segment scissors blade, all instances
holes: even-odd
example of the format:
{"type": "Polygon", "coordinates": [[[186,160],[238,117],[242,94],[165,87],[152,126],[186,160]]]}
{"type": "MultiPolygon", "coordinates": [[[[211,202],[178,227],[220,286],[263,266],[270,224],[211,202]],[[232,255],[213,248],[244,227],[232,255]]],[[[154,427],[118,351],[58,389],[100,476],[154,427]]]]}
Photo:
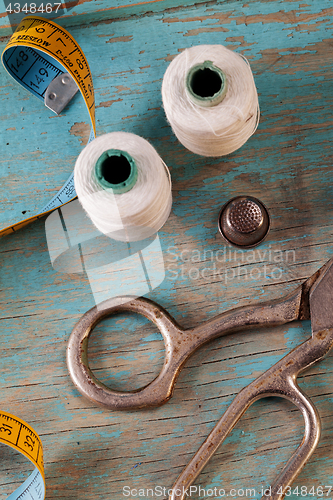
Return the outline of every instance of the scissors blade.
{"type": "Polygon", "coordinates": [[[313,334],[324,329],[333,329],[333,258],[320,270],[320,274],[312,286],[310,292],[309,297],[312,332],[313,334]]]}

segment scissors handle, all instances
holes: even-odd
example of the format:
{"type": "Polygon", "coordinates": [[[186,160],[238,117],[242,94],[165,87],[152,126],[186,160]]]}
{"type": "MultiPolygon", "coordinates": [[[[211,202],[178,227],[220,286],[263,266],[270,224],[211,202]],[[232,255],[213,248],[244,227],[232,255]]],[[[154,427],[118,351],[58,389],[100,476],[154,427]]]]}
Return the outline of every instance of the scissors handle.
{"type": "Polygon", "coordinates": [[[300,306],[302,291],[302,287],[298,287],[294,292],[281,299],[246,307],[240,307],[221,314],[197,327],[186,330],[182,329],[167,311],[154,302],[144,298],[119,297],[104,302],[86,312],[75,326],[69,339],[67,351],[67,363],[70,375],[74,384],[81,393],[93,402],[110,409],[136,409],[146,407],[162,405],[172,397],[173,389],[181,368],[188,358],[203,344],[215,338],[241,330],[257,327],[278,325],[298,319],[300,312],[300,306]],[[165,355],[164,364],[160,373],[150,384],[132,392],[120,392],[110,389],[96,379],[89,367],[87,354],[89,337],[93,329],[103,318],[121,312],[131,312],[138,313],[155,323],[163,336],[165,347],[165,355]]]}
{"type": "Polygon", "coordinates": [[[169,500],[183,500],[186,494],[186,490],[190,488],[209,460],[249,407],[257,400],[270,396],[277,396],[287,399],[296,405],[302,413],[305,421],[305,432],[303,440],[272,485],[270,491],[270,496],[263,496],[261,500],[282,500],[285,496],[287,489],[298,475],[303,467],[314,451],[319,441],[321,429],[320,420],[317,410],[311,401],[297,385],[297,376],[308,367],[323,358],[331,348],[333,344],[333,328],[316,333],[311,338],[293,350],[281,360],[242,390],[238,394],[197,452],[181,474],[174,485],[169,500]]]}

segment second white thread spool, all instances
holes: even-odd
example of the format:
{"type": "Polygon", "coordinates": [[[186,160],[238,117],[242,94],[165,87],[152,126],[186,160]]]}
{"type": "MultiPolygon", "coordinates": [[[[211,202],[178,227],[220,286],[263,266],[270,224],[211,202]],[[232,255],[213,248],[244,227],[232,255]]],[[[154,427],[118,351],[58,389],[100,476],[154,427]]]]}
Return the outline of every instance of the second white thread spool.
{"type": "Polygon", "coordinates": [[[156,233],[165,223],[170,213],[172,201],[171,190],[171,178],[167,167],[151,144],[144,139],[134,134],[122,132],[114,132],[98,137],[86,146],[77,159],[74,171],[74,182],[79,201],[91,220],[99,231],[118,241],[138,241],[149,237],[156,233]]]}
{"type": "Polygon", "coordinates": [[[224,156],[240,148],[251,136],[255,131],[258,125],[260,116],[257,92],[252,72],[249,64],[245,58],[221,45],[200,45],[185,50],[172,61],[167,69],[163,79],[162,92],[163,103],[166,115],[176,136],[185,147],[194,153],[205,156],[224,156]]]}

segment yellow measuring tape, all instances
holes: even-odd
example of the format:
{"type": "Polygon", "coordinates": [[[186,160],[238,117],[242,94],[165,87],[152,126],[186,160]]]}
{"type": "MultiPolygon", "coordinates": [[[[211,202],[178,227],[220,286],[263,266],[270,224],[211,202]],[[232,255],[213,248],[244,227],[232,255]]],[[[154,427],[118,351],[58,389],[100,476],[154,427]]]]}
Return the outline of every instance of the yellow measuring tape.
{"type": "MultiPolygon", "coordinates": [[[[88,63],[81,48],[67,31],[50,20],[35,16],[29,16],[23,19],[10,39],[2,55],[2,62],[5,68],[14,79],[38,98],[43,100],[48,87],[55,78],[65,72],[69,73],[75,81],[84,99],[89,112],[92,125],[92,130],[89,141],[96,137],[95,105],[94,92],[92,78],[88,63]]],[[[76,195],[72,174],[53,199],[34,216],[0,230],[0,236],[6,235],[26,225],[58,207],[74,199],[76,195]]]]}
{"type": "Polygon", "coordinates": [[[7,500],[43,500],[45,497],[45,482],[43,460],[43,450],[41,441],[34,429],[22,420],[6,412],[0,412],[0,442],[9,446],[26,456],[35,466],[35,470],[19,488],[9,496],[7,500]]]}

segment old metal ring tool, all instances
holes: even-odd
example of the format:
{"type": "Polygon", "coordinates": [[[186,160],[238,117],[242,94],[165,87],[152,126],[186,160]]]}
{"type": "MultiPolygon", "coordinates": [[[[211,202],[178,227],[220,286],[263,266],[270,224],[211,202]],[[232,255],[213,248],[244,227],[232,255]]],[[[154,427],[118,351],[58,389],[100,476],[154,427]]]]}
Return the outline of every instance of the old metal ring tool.
{"type": "Polygon", "coordinates": [[[196,349],[211,339],[247,328],[278,325],[297,320],[311,319],[312,337],[295,349],[245,388],[239,393],[201,447],[175,483],[170,500],[182,500],[186,490],[195,480],[216,450],[252,403],[259,399],[273,395],[285,398],[294,403],[302,412],[305,422],[305,435],[301,443],[272,486],[271,500],[278,500],[284,497],[286,489],[296,477],[315,449],[320,436],[320,420],[316,409],[310,400],[298,387],[296,379],[301,372],[324,357],[333,345],[333,260],[331,260],[317,272],[284,298],[248,307],[240,307],[219,315],[199,326],[188,330],[183,330],[164,309],[151,301],[142,298],[122,303],[122,299],[106,301],[98,307],[94,307],[84,315],[75,327],[70,337],[67,352],[67,363],[72,380],[81,393],[96,403],[111,409],[123,409],[138,408],[163,404],[171,398],[174,385],[181,368],[185,362],[196,349]],[[163,335],[166,348],[164,365],[159,376],[147,386],[135,392],[122,393],[110,390],[95,378],[88,366],[87,351],[89,335],[98,322],[111,314],[124,311],[129,311],[141,314],[155,323],[163,335]]]}

